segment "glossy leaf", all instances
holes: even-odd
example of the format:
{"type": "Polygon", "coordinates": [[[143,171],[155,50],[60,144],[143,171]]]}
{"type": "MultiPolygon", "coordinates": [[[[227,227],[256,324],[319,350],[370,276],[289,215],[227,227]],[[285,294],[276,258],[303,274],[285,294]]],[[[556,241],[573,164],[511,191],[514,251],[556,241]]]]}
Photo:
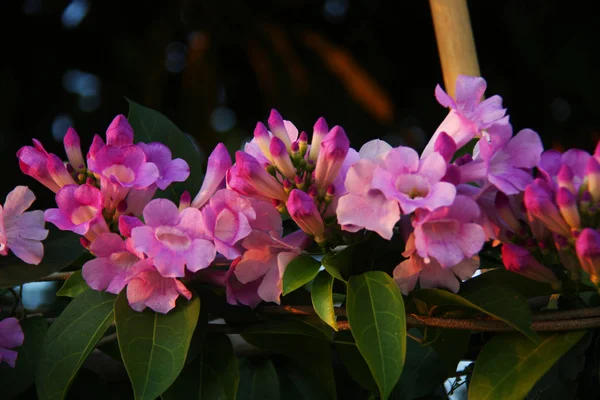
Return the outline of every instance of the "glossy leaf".
{"type": "Polygon", "coordinates": [[[524,298],[518,293],[504,286],[486,286],[470,292],[465,293],[463,296],[439,289],[425,289],[415,292],[415,296],[431,305],[448,305],[464,307],[482,312],[503,321],[518,330],[529,338],[534,341],[538,340],[538,336],[531,326],[531,312],[528,304],[524,298]]]}
{"type": "Polygon", "coordinates": [[[379,389],[367,364],[357,347],[351,333],[347,331],[341,331],[336,334],[334,343],[336,351],[349,374],[352,379],[365,389],[376,394],[379,389]]]}
{"type": "Polygon", "coordinates": [[[166,314],[161,314],[147,309],[143,312],[134,311],[129,305],[126,294],[122,291],[115,304],[115,317],[118,339],[122,357],[134,390],[135,398],[152,400],[166,391],[175,380],[183,368],[190,343],[200,312],[200,299],[196,296],[190,301],[180,300],[177,307],[166,314]]]}
{"type": "Polygon", "coordinates": [[[503,268],[498,268],[481,274],[474,278],[468,280],[461,285],[460,292],[462,294],[472,292],[485,287],[496,286],[501,286],[508,287],[519,293],[526,298],[547,295],[551,294],[555,292],[549,284],[532,280],[516,273],[511,272],[503,268]]]}
{"type": "Polygon", "coordinates": [[[585,331],[575,331],[564,333],[542,334],[539,343],[534,343],[523,337],[514,335],[496,336],[487,343],[477,358],[469,387],[469,400],[493,400],[497,399],[508,400],[518,400],[523,399],[541,377],[574,345],[585,335],[585,331]]]}
{"type": "Polygon", "coordinates": [[[406,322],[404,306],[400,290],[391,277],[383,272],[374,271],[351,277],[349,281],[347,297],[347,307],[348,319],[358,348],[368,365],[379,388],[381,399],[387,399],[399,378],[402,372],[406,353],[406,322]]]}
{"type": "Polygon", "coordinates": [[[219,334],[206,339],[201,353],[197,355],[193,362],[186,366],[175,382],[163,396],[163,400],[175,399],[180,400],[192,399],[201,400],[235,400],[239,381],[239,372],[237,360],[233,351],[231,342],[225,334],[219,334]]]}
{"type": "Polygon", "coordinates": [[[315,278],[321,267],[321,262],[312,257],[307,255],[303,255],[295,258],[289,263],[285,270],[283,277],[283,294],[285,295],[301,287],[315,278]]]}
{"type": "Polygon", "coordinates": [[[337,326],[334,308],[333,297],[333,292],[332,294],[334,277],[330,275],[327,271],[323,270],[318,273],[313,283],[311,293],[312,304],[318,316],[325,322],[335,330],[337,331],[337,326]]]}
{"type": "Polygon", "coordinates": [[[44,241],[44,257],[40,265],[30,265],[25,263],[12,254],[6,257],[0,257],[0,288],[14,287],[29,282],[35,281],[50,274],[61,270],[67,267],[77,260],[85,251],[80,243],[79,236],[70,232],[62,232],[52,230],[48,239],[44,241]]]}
{"type": "Polygon", "coordinates": [[[73,273],[64,283],[62,287],[60,288],[56,294],[57,296],[61,296],[74,298],[89,288],[82,276],[81,269],[73,273]]]}
{"type": "Polygon", "coordinates": [[[186,161],[190,168],[190,176],[185,182],[173,183],[166,191],[167,197],[178,203],[181,195],[186,189],[193,198],[200,188],[202,181],[202,160],[194,145],[178,127],[162,114],[154,110],[141,105],[127,98],[129,105],[129,111],[128,120],[134,131],[134,141],[147,143],[154,142],[159,142],[169,147],[172,153],[172,158],[180,158],[186,161]]]}
{"type": "Polygon", "coordinates": [[[87,290],[72,300],[62,313],[52,324],[45,339],[41,356],[36,373],[36,383],[39,399],[63,399],[82,364],[104,334],[113,321],[113,307],[116,297],[111,294],[91,290],[87,290]]]}
{"type": "Polygon", "coordinates": [[[14,370],[5,363],[0,364],[0,386],[2,393],[7,399],[15,398],[19,394],[29,388],[34,382],[34,375],[41,352],[44,340],[48,330],[48,326],[45,318],[41,317],[30,317],[20,322],[25,338],[23,345],[15,350],[19,352],[14,370]]]}
{"type": "Polygon", "coordinates": [[[280,400],[278,375],[270,359],[256,359],[244,359],[240,360],[240,379],[237,400],[280,400]]]}

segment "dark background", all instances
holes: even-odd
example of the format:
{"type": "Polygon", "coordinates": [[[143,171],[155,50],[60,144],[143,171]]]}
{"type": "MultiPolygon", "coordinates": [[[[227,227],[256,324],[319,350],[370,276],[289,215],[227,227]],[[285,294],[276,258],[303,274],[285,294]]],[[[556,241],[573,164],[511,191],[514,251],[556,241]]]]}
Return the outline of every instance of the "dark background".
{"type": "MultiPolygon", "coordinates": [[[[356,148],[376,136],[394,143],[421,148],[448,112],[436,103],[432,90],[443,80],[427,1],[331,0],[212,1],[6,0],[0,2],[0,98],[1,198],[17,184],[28,184],[39,196],[38,208],[51,206],[52,194],[19,171],[15,151],[38,137],[51,152],[64,156],[60,140],[69,126],[74,126],[81,136],[85,153],[94,133],[103,133],[115,114],[127,114],[126,97],[164,113],[195,140],[205,155],[221,140],[234,152],[250,136],[257,121],[267,119],[270,108],[276,108],[301,129],[311,132],[314,121],[323,114],[331,125],[343,125],[356,148]]],[[[565,148],[578,146],[591,151],[600,136],[597,15],[593,10],[593,3],[535,0],[498,2],[470,1],[469,5],[481,70],[488,83],[488,95],[501,94],[516,130],[528,127],[540,133],[546,147],[565,148]]]]}

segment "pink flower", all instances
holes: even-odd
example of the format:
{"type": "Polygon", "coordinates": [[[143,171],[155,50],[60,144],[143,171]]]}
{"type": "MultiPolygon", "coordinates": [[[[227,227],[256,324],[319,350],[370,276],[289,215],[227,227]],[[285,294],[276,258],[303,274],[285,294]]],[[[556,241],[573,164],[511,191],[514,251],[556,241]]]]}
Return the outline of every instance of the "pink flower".
{"type": "Polygon", "coordinates": [[[433,258],[444,268],[455,266],[465,259],[469,259],[478,254],[485,241],[485,234],[481,226],[473,222],[480,217],[480,210],[476,202],[468,196],[458,195],[452,205],[440,208],[431,212],[420,210],[413,221],[416,252],[427,264],[433,258]]]}
{"type": "Polygon", "coordinates": [[[102,195],[99,189],[87,184],[79,186],[75,185],[68,185],[64,187],[57,193],[55,197],[58,208],[45,210],[44,219],[56,225],[59,229],[72,231],[80,235],[84,235],[88,239],[93,242],[96,236],[109,230],[103,215],[102,195]]]}
{"type": "Polygon", "coordinates": [[[241,259],[241,257],[237,257],[231,264],[227,271],[222,270],[208,269],[201,271],[201,280],[210,283],[225,287],[227,302],[232,305],[237,305],[241,304],[255,308],[262,300],[258,294],[258,289],[263,280],[261,278],[243,285],[236,277],[234,273],[236,267],[241,259]]]}
{"type": "Polygon", "coordinates": [[[272,134],[282,140],[286,147],[288,151],[291,149],[291,143],[297,140],[298,136],[298,130],[290,121],[284,120],[281,116],[277,111],[272,109],[268,120],[268,124],[272,134]]]}
{"type": "Polygon", "coordinates": [[[329,131],[328,125],[324,117],[320,117],[315,124],[313,129],[313,133],[309,155],[309,159],[316,162],[321,148],[321,143],[329,131]]]}
{"type": "Polygon", "coordinates": [[[308,237],[301,230],[280,239],[259,231],[255,231],[241,243],[246,250],[233,272],[238,281],[243,285],[247,285],[253,282],[260,281],[257,290],[258,295],[263,301],[279,303],[282,290],[281,280],[288,263],[299,255],[302,249],[307,243],[308,237]]]}
{"type": "Polygon", "coordinates": [[[336,126],[324,137],[320,144],[320,148],[316,164],[316,168],[314,172],[315,184],[320,193],[323,194],[334,181],[338,175],[349,151],[349,140],[344,130],[340,127],[336,126]]]}
{"type": "Polygon", "coordinates": [[[292,180],[296,177],[296,170],[292,163],[290,156],[283,141],[277,137],[273,136],[270,141],[269,149],[269,153],[266,153],[271,155],[272,162],[285,177],[292,180]]]}
{"type": "Polygon", "coordinates": [[[585,178],[588,161],[592,156],[588,153],[582,150],[576,149],[572,149],[562,153],[555,150],[551,150],[545,151],[542,155],[538,165],[538,169],[542,177],[551,188],[555,189],[558,184],[558,175],[563,166],[567,166],[569,168],[572,181],[573,191],[578,192],[585,178]]]}
{"type": "Polygon", "coordinates": [[[225,146],[221,143],[219,143],[208,158],[208,163],[206,173],[200,190],[194,199],[191,204],[192,207],[201,208],[218,189],[222,187],[227,172],[232,165],[231,158],[225,146]]]}
{"type": "Polygon", "coordinates": [[[127,283],[127,277],[132,266],[144,258],[142,254],[133,249],[133,244],[131,239],[124,240],[118,235],[114,233],[104,233],[96,238],[96,239],[91,245],[90,252],[98,257],[86,262],[83,266],[82,271],[83,278],[92,289],[99,291],[105,291],[116,294],[120,293],[127,283]]]}
{"type": "Polygon", "coordinates": [[[560,282],[551,270],[545,267],[537,261],[529,251],[519,246],[509,243],[504,243],[502,247],[502,260],[507,270],[520,274],[530,279],[550,284],[555,289],[559,289],[561,285],[560,282]]]}
{"type": "Polygon", "coordinates": [[[556,233],[566,237],[570,236],[571,232],[570,228],[563,218],[554,202],[554,193],[550,185],[544,179],[538,178],[526,187],[524,197],[524,201],[527,212],[530,216],[530,219],[536,219],[542,222],[547,228],[556,233]]]}
{"type": "Polygon", "coordinates": [[[139,143],[136,145],[143,150],[147,162],[155,164],[158,169],[158,177],[156,181],[156,185],[159,189],[164,190],[173,182],[183,182],[190,176],[190,169],[186,161],[180,158],[172,159],[171,151],[166,145],[156,142],[147,144],[139,143]]]}
{"type": "Polygon", "coordinates": [[[18,320],[15,318],[4,318],[0,323],[0,364],[3,362],[7,363],[10,367],[15,368],[15,366],[18,354],[13,348],[22,346],[24,339],[24,334],[18,320]]]}
{"type": "Polygon", "coordinates": [[[192,294],[181,281],[175,278],[162,276],[153,264],[153,259],[145,259],[137,263],[130,269],[127,287],[127,296],[130,306],[137,311],[142,311],[147,307],[157,312],[165,314],[175,307],[177,298],[181,295],[190,301],[192,294]]]}
{"type": "Polygon", "coordinates": [[[287,199],[287,195],[282,186],[277,179],[268,173],[252,155],[239,151],[236,154],[236,164],[227,172],[227,182],[228,186],[246,196],[253,197],[257,194],[261,196],[260,198],[273,199],[279,200],[285,202],[287,199]]]}
{"type": "Polygon", "coordinates": [[[454,140],[457,148],[461,148],[472,139],[478,136],[495,122],[503,118],[506,112],[502,105],[502,97],[495,95],[481,102],[487,86],[484,78],[459,75],[456,82],[456,99],[451,98],[438,84],[435,90],[435,97],[441,105],[450,109],[449,114],[437,129],[423,152],[422,158],[433,152],[438,137],[443,131],[454,140]]]}
{"type": "Polygon", "coordinates": [[[406,295],[414,289],[418,280],[420,288],[442,288],[447,289],[455,293],[459,292],[460,282],[471,278],[477,270],[479,266],[479,257],[468,258],[449,268],[443,268],[437,261],[431,260],[428,264],[415,252],[414,235],[411,235],[407,242],[405,251],[402,255],[409,258],[398,265],[393,272],[393,277],[400,289],[402,293],[406,295]]]}
{"type": "Polygon", "coordinates": [[[185,265],[192,272],[208,267],[215,257],[216,253],[214,244],[209,240],[202,214],[198,209],[192,207],[184,209],[180,213],[177,206],[169,200],[163,199],[154,199],[144,208],[143,215],[146,225],[132,228],[132,237],[135,249],[144,253],[153,260],[155,266],[163,277],[181,277],[185,275],[185,265]]]}
{"type": "Polygon", "coordinates": [[[96,169],[95,164],[96,156],[99,150],[103,148],[105,144],[103,140],[100,136],[96,134],[93,138],[92,143],[90,147],[86,157],[88,166],[88,169],[92,171],[96,169]]]}
{"type": "Polygon", "coordinates": [[[586,228],[581,233],[576,242],[576,252],[582,268],[589,274],[591,280],[596,286],[600,286],[600,235],[596,229],[586,228]]]}
{"type": "Polygon", "coordinates": [[[133,130],[127,119],[124,115],[117,115],[113,120],[107,129],[106,134],[107,141],[107,145],[118,147],[121,147],[133,144],[133,140],[134,134],[133,130]]]}
{"type": "Polygon", "coordinates": [[[63,141],[65,149],[69,162],[71,166],[75,171],[80,172],[84,171],[86,165],[83,156],[79,136],[73,127],[69,127],[63,141]]]}
{"type": "Polygon", "coordinates": [[[320,243],[325,242],[324,229],[324,223],[322,217],[318,211],[313,199],[306,193],[297,189],[293,189],[290,194],[286,206],[291,217],[303,231],[315,237],[315,240],[320,243]]]}
{"type": "Polygon", "coordinates": [[[39,264],[43,258],[44,250],[41,241],[47,238],[48,230],[44,229],[44,213],[40,210],[25,212],[31,205],[35,199],[33,192],[24,186],[18,186],[7,195],[4,206],[0,205],[0,255],[7,255],[9,249],[20,259],[29,264],[39,264]]]}
{"type": "MultiPolygon", "coordinates": [[[[57,193],[62,186],[57,182],[55,180],[48,168],[49,154],[38,140],[33,139],[34,147],[28,146],[22,147],[17,153],[20,168],[23,173],[32,177],[54,192],[57,193]]],[[[54,174],[55,175],[60,174],[58,167],[54,174]]],[[[68,173],[63,164],[64,173],[68,173]]]]}

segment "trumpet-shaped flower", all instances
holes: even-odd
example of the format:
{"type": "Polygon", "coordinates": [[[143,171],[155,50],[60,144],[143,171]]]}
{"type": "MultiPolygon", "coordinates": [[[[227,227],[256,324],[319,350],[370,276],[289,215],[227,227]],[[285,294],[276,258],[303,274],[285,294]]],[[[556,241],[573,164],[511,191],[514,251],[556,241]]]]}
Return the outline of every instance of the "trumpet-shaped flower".
{"type": "Polygon", "coordinates": [[[550,284],[554,289],[558,289],[561,287],[561,283],[552,271],[538,262],[529,251],[519,246],[509,243],[504,243],[502,247],[502,260],[507,270],[520,274],[534,280],[550,284]]]}
{"type": "Polygon", "coordinates": [[[134,134],[133,129],[125,116],[120,114],[115,117],[107,129],[106,134],[107,141],[107,145],[118,147],[121,147],[133,144],[133,140],[134,134]]]}
{"type": "Polygon", "coordinates": [[[307,194],[297,189],[292,190],[286,203],[289,214],[296,224],[305,232],[315,237],[316,242],[323,242],[325,239],[324,223],[322,217],[318,211],[313,199],[307,194]]]}
{"type": "Polygon", "coordinates": [[[64,147],[66,152],[69,163],[74,170],[78,172],[84,171],[86,166],[85,161],[83,157],[79,136],[75,130],[71,126],[67,131],[63,140],[64,147]]]}
{"type": "Polygon", "coordinates": [[[156,180],[156,185],[159,189],[164,190],[174,182],[183,182],[190,176],[190,168],[186,161],[180,158],[172,159],[172,155],[170,150],[165,144],[154,142],[149,144],[139,143],[136,145],[142,149],[146,157],[146,162],[154,164],[158,169],[158,177],[156,180]]]}
{"type": "Polygon", "coordinates": [[[600,234],[596,229],[586,228],[581,233],[576,242],[576,252],[581,265],[584,271],[588,273],[592,282],[597,286],[600,286],[600,234]]]}
{"type": "Polygon", "coordinates": [[[3,362],[7,363],[10,367],[14,368],[17,360],[18,353],[13,349],[22,345],[24,341],[24,334],[19,322],[16,318],[6,318],[0,321],[0,364],[3,362]]]}
{"type": "Polygon", "coordinates": [[[315,180],[315,184],[320,193],[324,193],[327,189],[335,180],[338,176],[349,151],[349,140],[344,130],[340,127],[336,126],[322,139],[314,173],[315,180]]]}
{"type": "MultiPolygon", "coordinates": [[[[23,146],[17,153],[20,168],[23,173],[35,179],[54,192],[58,192],[62,186],[57,182],[51,174],[48,168],[49,154],[38,140],[33,139],[34,146],[23,146]]],[[[67,172],[66,168],[63,164],[64,172],[67,172]]],[[[59,172],[56,170],[55,175],[59,172]]]]}
{"type": "Polygon", "coordinates": [[[229,171],[227,175],[227,182],[228,186],[242,194],[251,197],[256,197],[255,194],[259,194],[261,199],[274,199],[285,202],[287,199],[287,195],[282,186],[275,177],[269,174],[254,157],[247,153],[239,151],[236,154],[236,163],[229,171]]]}
{"type": "Polygon", "coordinates": [[[43,258],[44,250],[41,241],[47,238],[48,230],[44,229],[44,213],[40,210],[25,212],[31,205],[35,199],[33,192],[24,186],[18,186],[7,195],[4,205],[0,205],[0,255],[7,255],[9,249],[20,259],[29,264],[39,264],[43,258]]]}
{"type": "Polygon", "coordinates": [[[146,254],[153,262],[160,274],[165,277],[183,277],[185,273],[185,265],[192,272],[208,267],[216,255],[215,246],[209,239],[202,213],[197,209],[192,207],[186,208],[179,212],[178,207],[170,201],[165,199],[154,199],[144,208],[143,215],[146,225],[132,228],[132,237],[135,249],[146,254]]]}
{"type": "Polygon", "coordinates": [[[200,190],[193,200],[191,204],[192,207],[201,208],[210,198],[215,192],[223,186],[226,174],[232,164],[230,156],[225,146],[221,143],[219,143],[210,155],[208,161],[206,173],[200,190]]]}

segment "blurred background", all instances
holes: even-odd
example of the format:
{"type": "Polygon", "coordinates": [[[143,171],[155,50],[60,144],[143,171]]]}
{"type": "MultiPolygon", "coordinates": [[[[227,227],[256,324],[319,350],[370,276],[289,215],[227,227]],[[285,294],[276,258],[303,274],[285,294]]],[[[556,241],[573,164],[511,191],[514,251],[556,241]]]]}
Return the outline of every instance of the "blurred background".
{"type": "MultiPolygon", "coordinates": [[[[220,141],[234,151],[251,138],[256,121],[265,121],[273,107],[308,133],[317,118],[324,115],[330,124],[344,126],[355,148],[374,137],[421,149],[448,111],[438,105],[433,95],[435,84],[443,82],[428,2],[383,0],[281,0],[259,1],[223,0],[120,1],[114,0],[5,0],[0,2],[0,140],[2,176],[0,183],[0,199],[16,184],[27,184],[39,195],[36,209],[51,206],[53,195],[32,179],[20,174],[15,152],[38,137],[50,151],[64,156],[61,140],[70,125],[80,133],[85,153],[94,133],[103,133],[115,114],[127,114],[126,97],[164,113],[195,141],[205,155],[220,141]]],[[[591,151],[600,136],[600,91],[597,18],[591,3],[534,0],[495,2],[470,0],[469,5],[481,70],[488,83],[488,94],[501,94],[516,130],[528,127],[540,133],[546,147],[565,148],[577,146],[591,151]]]]}

